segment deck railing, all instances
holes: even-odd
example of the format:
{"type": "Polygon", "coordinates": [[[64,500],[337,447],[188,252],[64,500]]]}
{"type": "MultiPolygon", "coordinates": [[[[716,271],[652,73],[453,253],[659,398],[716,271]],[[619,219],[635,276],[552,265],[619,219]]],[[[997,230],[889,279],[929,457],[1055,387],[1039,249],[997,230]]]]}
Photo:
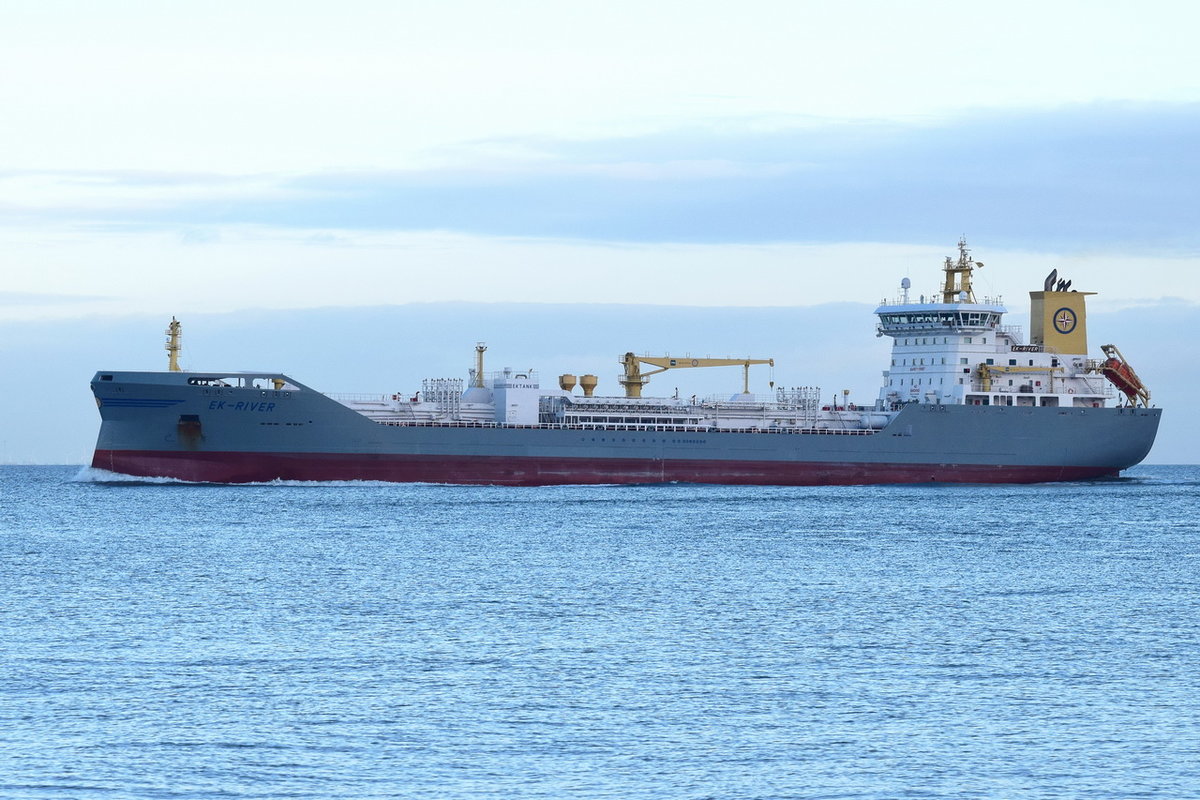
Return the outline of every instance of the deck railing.
{"type": "Polygon", "coordinates": [[[775,428],[733,428],[698,426],[620,424],[616,425],[544,423],[533,425],[521,425],[495,422],[443,421],[374,420],[379,425],[400,427],[518,429],[545,430],[569,430],[603,432],[701,433],[706,434],[733,433],[829,435],[872,435],[878,433],[878,429],[775,428]]]}

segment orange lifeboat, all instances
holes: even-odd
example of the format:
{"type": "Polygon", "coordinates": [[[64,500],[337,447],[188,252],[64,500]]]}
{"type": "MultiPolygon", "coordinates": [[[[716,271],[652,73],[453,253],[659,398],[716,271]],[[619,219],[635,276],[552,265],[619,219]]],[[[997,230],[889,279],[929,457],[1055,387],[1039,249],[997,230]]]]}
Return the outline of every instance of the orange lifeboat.
{"type": "Polygon", "coordinates": [[[1137,405],[1140,400],[1144,406],[1149,406],[1150,394],[1133,369],[1114,345],[1103,345],[1102,349],[1108,358],[1099,366],[1099,371],[1127,397],[1131,406],[1137,405]]]}

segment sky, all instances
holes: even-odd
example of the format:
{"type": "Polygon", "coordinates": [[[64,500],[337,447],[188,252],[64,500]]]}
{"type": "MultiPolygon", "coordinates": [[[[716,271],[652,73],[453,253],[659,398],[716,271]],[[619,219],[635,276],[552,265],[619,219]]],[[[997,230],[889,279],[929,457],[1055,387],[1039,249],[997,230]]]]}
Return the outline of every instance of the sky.
{"type": "MultiPolygon", "coordinates": [[[[7,0],[0,11],[0,327],[0,366],[18,363],[30,331],[56,330],[77,343],[120,321],[208,315],[287,312],[458,303],[805,309],[832,303],[876,303],[910,276],[916,293],[934,293],[941,262],[964,234],[984,267],[976,285],[1019,310],[1052,267],[1096,295],[1091,308],[1129,326],[1129,309],[1180,321],[1170,348],[1195,357],[1191,334],[1200,306],[1200,56],[1192,40],[1200,10],[1184,2],[906,2],[340,2],[80,2],[7,0]]],[[[52,461],[75,449],[28,446],[9,458],[52,461]]],[[[689,343],[648,325],[637,333],[664,347],[686,349],[689,343]]],[[[36,429],[49,419],[33,408],[11,426],[36,429]]],[[[109,366],[141,358],[113,341],[109,366]]],[[[821,346],[857,358],[855,342],[829,341],[821,346]]],[[[623,338],[599,326],[597,352],[623,338]]],[[[48,350],[40,378],[61,380],[48,350]]],[[[317,364],[279,364],[300,379],[317,364]]],[[[492,330],[462,330],[467,342],[499,335],[492,330]]],[[[875,380],[882,363],[860,367],[875,380]]]]}

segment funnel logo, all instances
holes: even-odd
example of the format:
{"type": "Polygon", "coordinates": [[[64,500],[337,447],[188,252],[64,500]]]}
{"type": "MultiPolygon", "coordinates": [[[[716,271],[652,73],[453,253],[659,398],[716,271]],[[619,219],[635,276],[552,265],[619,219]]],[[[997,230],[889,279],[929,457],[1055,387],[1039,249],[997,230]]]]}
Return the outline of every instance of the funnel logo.
{"type": "Polygon", "coordinates": [[[1062,334],[1069,334],[1074,331],[1077,324],[1077,317],[1074,311],[1068,308],[1064,307],[1055,312],[1054,319],[1054,326],[1057,331],[1062,334]]]}

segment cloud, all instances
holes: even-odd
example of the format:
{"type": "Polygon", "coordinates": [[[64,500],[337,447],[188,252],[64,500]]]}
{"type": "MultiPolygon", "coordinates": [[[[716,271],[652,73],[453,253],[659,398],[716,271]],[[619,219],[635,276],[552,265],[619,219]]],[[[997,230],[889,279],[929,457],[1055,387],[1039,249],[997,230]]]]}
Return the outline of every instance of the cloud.
{"type": "MultiPolygon", "coordinates": [[[[306,229],[417,231],[438,230],[471,234],[639,242],[724,243],[881,241],[938,242],[965,232],[994,246],[1026,248],[1146,250],[1193,253],[1200,249],[1194,186],[1200,181],[1200,157],[1192,144],[1200,137],[1200,105],[1105,104],[1022,113],[980,113],[947,120],[821,123],[809,120],[774,128],[748,124],[734,128],[673,130],[650,135],[592,140],[533,138],[478,141],[439,153],[441,167],[420,170],[362,171],[266,176],[141,176],[127,173],[55,178],[49,190],[28,175],[8,179],[17,189],[40,188],[22,210],[35,217],[156,227],[250,224],[306,229]]],[[[6,191],[9,209],[22,204],[18,191],[6,191]]]]}
{"type": "Polygon", "coordinates": [[[111,299],[100,295],[75,295],[51,293],[0,291],[0,307],[21,307],[66,304],[89,303],[111,299]]]}

